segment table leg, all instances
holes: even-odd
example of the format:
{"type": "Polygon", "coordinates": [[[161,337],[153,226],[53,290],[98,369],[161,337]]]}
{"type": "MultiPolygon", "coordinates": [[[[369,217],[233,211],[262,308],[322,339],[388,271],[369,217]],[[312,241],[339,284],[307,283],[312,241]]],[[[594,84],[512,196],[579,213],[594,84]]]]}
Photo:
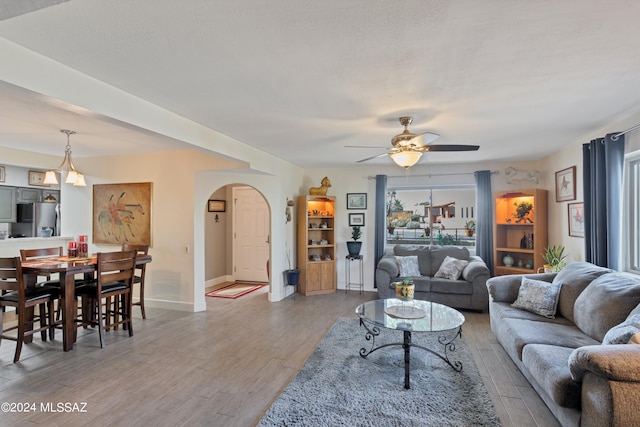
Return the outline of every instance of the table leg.
{"type": "Polygon", "coordinates": [[[69,351],[73,349],[74,340],[75,316],[75,276],[71,274],[60,273],[61,296],[63,331],[63,351],[69,351]]]}
{"type": "Polygon", "coordinates": [[[410,361],[411,335],[411,331],[404,331],[404,340],[403,344],[404,352],[405,376],[404,381],[404,385],[405,389],[410,389],[410,361]]]}

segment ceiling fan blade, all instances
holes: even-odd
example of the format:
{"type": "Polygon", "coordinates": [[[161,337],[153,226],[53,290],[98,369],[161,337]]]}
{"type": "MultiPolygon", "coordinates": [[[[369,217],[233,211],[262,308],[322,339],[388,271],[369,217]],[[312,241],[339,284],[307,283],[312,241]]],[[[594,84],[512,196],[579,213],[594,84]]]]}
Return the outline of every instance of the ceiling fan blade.
{"type": "Polygon", "coordinates": [[[357,161],[357,163],[361,163],[364,162],[377,158],[389,155],[389,153],[385,153],[370,157],[360,160],[357,161]]]}
{"type": "Polygon", "coordinates": [[[428,145],[416,147],[415,148],[416,151],[424,151],[428,152],[437,151],[445,152],[466,151],[477,151],[480,147],[477,145],[466,145],[444,144],[439,145],[428,145]]]}
{"type": "Polygon", "coordinates": [[[429,132],[425,132],[427,133],[420,134],[408,141],[408,143],[412,145],[419,146],[426,145],[436,140],[440,135],[435,133],[429,132]]]}

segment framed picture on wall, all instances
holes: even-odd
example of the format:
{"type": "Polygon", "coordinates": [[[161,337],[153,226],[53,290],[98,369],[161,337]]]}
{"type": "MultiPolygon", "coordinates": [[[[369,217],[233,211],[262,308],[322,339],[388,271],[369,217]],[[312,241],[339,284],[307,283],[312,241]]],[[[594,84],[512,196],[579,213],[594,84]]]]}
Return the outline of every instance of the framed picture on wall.
{"type": "Polygon", "coordinates": [[[50,187],[50,184],[46,184],[45,185],[44,180],[46,176],[46,172],[40,171],[31,171],[31,169],[28,173],[28,179],[29,185],[36,186],[50,187]]]}
{"type": "Polygon", "coordinates": [[[573,166],[555,173],[556,189],[556,202],[571,201],[576,199],[576,166],[573,166]]]}
{"type": "Polygon", "coordinates": [[[5,182],[5,177],[6,175],[5,168],[4,166],[0,166],[0,182],[5,182]]]}
{"type": "Polygon", "coordinates": [[[347,193],[347,209],[367,209],[367,193],[347,193]]]}
{"type": "Polygon", "coordinates": [[[365,214],[363,213],[350,213],[349,216],[349,226],[364,226],[365,224],[365,214]]]}
{"type": "Polygon", "coordinates": [[[568,203],[568,214],[569,232],[569,236],[578,237],[584,237],[584,206],[582,202],[577,203],[568,203]]]}
{"type": "Polygon", "coordinates": [[[208,211],[211,212],[225,212],[226,210],[226,201],[224,200],[208,200],[208,211]]]}
{"type": "Polygon", "coordinates": [[[151,204],[152,186],[151,182],[137,183],[100,184],[93,186],[93,243],[100,244],[112,244],[121,245],[125,243],[132,244],[151,245],[151,204]]]}

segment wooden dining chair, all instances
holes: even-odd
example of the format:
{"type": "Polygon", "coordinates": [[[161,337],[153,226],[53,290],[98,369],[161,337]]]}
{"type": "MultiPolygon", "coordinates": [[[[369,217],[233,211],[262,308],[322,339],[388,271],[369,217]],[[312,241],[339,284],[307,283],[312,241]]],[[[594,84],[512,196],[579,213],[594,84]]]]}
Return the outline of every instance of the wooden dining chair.
{"type": "Polygon", "coordinates": [[[22,346],[26,337],[31,336],[40,332],[42,340],[46,342],[48,329],[50,339],[54,340],[56,323],[53,318],[53,309],[54,301],[59,298],[59,288],[48,286],[31,286],[27,288],[24,279],[20,257],[11,258],[0,258],[0,306],[2,310],[0,314],[0,344],[2,339],[17,341],[14,359],[14,363],[19,362],[22,346]],[[17,325],[4,328],[3,319],[6,307],[14,307],[18,318],[17,325]],[[37,305],[39,309],[39,316],[34,316],[32,312],[37,305]],[[17,336],[7,335],[7,332],[17,330],[17,336]],[[36,323],[41,325],[37,328],[33,328],[36,323]]]}
{"type": "Polygon", "coordinates": [[[129,336],[133,336],[131,316],[132,306],[132,293],[133,281],[136,258],[136,250],[116,252],[98,252],[96,264],[97,271],[96,278],[76,287],[76,295],[83,298],[82,315],[76,320],[84,326],[90,325],[98,327],[101,348],[105,347],[105,331],[122,324],[129,332],[129,336]],[[112,306],[108,303],[103,306],[102,300],[109,301],[113,298],[116,303],[112,306]]]}
{"type": "MultiPolygon", "coordinates": [[[[142,264],[136,266],[134,277],[134,285],[139,283],[139,300],[131,304],[140,306],[141,310],[142,318],[146,320],[146,315],[144,301],[145,276],[146,274],[146,264],[142,264]]],[[[149,247],[148,245],[143,245],[123,244],[122,249],[123,251],[130,250],[136,250],[138,256],[143,255],[148,255],[149,247]]]]}
{"type": "MultiPolygon", "coordinates": [[[[22,262],[29,261],[35,258],[50,257],[54,258],[63,256],[63,247],[62,246],[58,247],[45,248],[33,249],[21,249],[20,252],[22,262]]],[[[41,282],[38,282],[38,286],[46,285],[49,286],[60,286],[60,281],[55,279],[53,281],[50,276],[41,276],[45,278],[45,281],[41,282]]]]}

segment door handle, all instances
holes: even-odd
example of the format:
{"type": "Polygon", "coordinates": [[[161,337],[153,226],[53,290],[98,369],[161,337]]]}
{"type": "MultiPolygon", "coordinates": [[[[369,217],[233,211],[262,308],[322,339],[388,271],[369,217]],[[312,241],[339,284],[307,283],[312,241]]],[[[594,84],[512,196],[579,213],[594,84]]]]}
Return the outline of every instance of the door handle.
{"type": "Polygon", "coordinates": [[[270,242],[270,235],[268,235],[267,238],[266,243],[269,244],[270,242]]]}

